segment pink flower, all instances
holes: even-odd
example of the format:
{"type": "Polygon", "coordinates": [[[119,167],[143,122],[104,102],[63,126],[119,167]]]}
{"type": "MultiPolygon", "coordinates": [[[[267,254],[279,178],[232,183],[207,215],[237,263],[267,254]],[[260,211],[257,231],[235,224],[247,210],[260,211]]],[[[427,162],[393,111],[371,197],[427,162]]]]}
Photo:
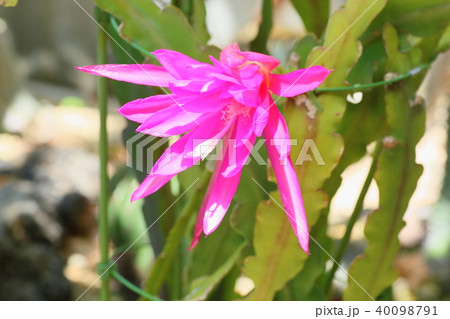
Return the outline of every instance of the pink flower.
{"type": "Polygon", "coordinates": [[[286,97],[295,96],[317,88],[331,71],[321,66],[315,66],[282,75],[270,73],[280,63],[276,58],[253,52],[241,52],[237,44],[232,44],[221,52],[219,61],[210,56],[213,65],[196,61],[180,53],[169,50],[158,50],[153,53],[162,66],[148,65],[103,65],[82,67],[78,70],[122,81],[151,86],[169,87],[171,94],[153,96],[129,102],[119,109],[119,113],[131,120],[142,124],[136,131],[160,137],[185,134],[168,148],[155,164],[147,177],[131,197],[133,201],[154,193],[178,173],[192,166],[210,153],[219,140],[223,139],[223,157],[217,163],[197,219],[191,249],[196,245],[203,233],[209,235],[219,226],[229,206],[237,188],[243,167],[249,157],[255,138],[264,135],[270,160],[275,173],[283,204],[290,222],[302,248],[308,253],[309,234],[300,188],[290,156],[289,134],[285,121],[275,105],[270,93],[286,97]]]}

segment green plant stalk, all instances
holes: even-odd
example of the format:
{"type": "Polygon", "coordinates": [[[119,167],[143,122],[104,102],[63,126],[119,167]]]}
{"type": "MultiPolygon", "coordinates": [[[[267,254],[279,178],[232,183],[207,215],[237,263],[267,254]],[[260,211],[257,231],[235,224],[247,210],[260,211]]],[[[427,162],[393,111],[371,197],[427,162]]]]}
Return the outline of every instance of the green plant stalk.
{"type": "Polygon", "coordinates": [[[157,294],[162,286],[171,268],[173,261],[178,250],[179,245],[185,233],[187,225],[192,213],[196,210],[199,199],[203,192],[202,191],[206,186],[211,176],[211,172],[205,170],[199,179],[195,189],[183,210],[173,226],[167,238],[165,247],[161,253],[155,261],[146,281],[146,292],[153,294],[157,294]]]}
{"type": "Polygon", "coordinates": [[[191,16],[192,26],[199,39],[203,43],[207,43],[210,37],[207,29],[206,22],[206,9],[204,0],[192,0],[192,14],[191,16]]]}
{"type": "Polygon", "coordinates": [[[353,228],[355,224],[358,219],[363,207],[363,203],[377,168],[378,161],[382,148],[382,140],[378,140],[376,144],[375,149],[372,156],[373,160],[362,188],[358,198],[351,216],[347,224],[346,231],[340,242],[336,253],[334,259],[332,268],[326,276],[325,280],[324,291],[328,296],[331,292],[331,287],[332,281],[342,259],[349,242],[353,228]]]}
{"type": "MultiPolygon", "coordinates": [[[[107,115],[107,80],[103,77],[98,77],[97,82],[98,105],[100,116],[99,148],[100,166],[100,185],[99,208],[99,240],[101,260],[100,263],[104,265],[108,264],[109,260],[109,226],[108,221],[109,179],[107,171],[108,159],[107,115]]],[[[99,25],[97,44],[97,64],[107,64],[107,36],[103,29],[106,24],[107,14],[100,9],[96,7],[96,19],[99,25]]],[[[102,273],[101,278],[100,299],[106,301],[110,299],[110,294],[109,285],[110,277],[108,273],[102,273]]]]}
{"type": "Polygon", "coordinates": [[[116,270],[114,270],[116,269],[112,270],[111,274],[115,279],[121,283],[126,287],[132,291],[145,298],[152,301],[163,301],[163,300],[146,292],[129,281],[124,277],[116,270]]]}
{"type": "MultiPolygon", "coordinates": [[[[145,57],[148,57],[152,59],[156,60],[155,56],[150,52],[138,44],[130,41],[127,41],[129,44],[131,46],[139,52],[145,57]]],[[[111,23],[112,28],[116,33],[119,37],[121,37],[119,29],[120,28],[119,25],[114,17],[115,16],[110,15],[109,20],[110,25],[111,23]]]]}
{"type": "Polygon", "coordinates": [[[385,85],[391,84],[405,79],[415,75],[429,68],[432,62],[420,65],[404,74],[398,76],[392,79],[384,81],[380,81],[372,83],[364,84],[356,84],[352,86],[342,87],[318,88],[313,91],[318,92],[330,92],[349,91],[353,91],[367,89],[385,85]]]}
{"type": "Polygon", "coordinates": [[[251,47],[254,51],[266,54],[268,54],[267,48],[266,48],[269,35],[273,25],[272,16],[273,7],[272,0],[263,0],[262,17],[263,21],[262,22],[257,36],[253,42],[251,43],[251,47]]]}

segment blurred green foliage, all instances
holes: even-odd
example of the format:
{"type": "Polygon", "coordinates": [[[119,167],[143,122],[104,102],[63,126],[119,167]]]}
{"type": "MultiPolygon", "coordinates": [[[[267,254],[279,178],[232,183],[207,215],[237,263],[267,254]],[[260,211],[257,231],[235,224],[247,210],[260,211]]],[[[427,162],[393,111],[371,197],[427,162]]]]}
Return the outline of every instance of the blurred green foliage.
{"type": "Polygon", "coordinates": [[[0,0],[0,5],[2,6],[9,7],[13,7],[17,5],[18,1],[19,0],[0,0]]]}

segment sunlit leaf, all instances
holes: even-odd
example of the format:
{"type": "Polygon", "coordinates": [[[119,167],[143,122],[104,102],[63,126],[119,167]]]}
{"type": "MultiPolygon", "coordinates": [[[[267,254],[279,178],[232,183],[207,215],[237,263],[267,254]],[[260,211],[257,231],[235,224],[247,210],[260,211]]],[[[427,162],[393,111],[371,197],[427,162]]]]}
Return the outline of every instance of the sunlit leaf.
{"type": "MultiPolygon", "coordinates": [[[[338,161],[342,150],[342,140],[336,133],[347,102],[344,94],[323,94],[313,101],[305,96],[301,96],[294,99],[286,99],[285,116],[292,139],[298,143],[292,147],[291,157],[294,163],[303,193],[304,202],[310,228],[315,224],[321,212],[327,205],[327,196],[322,190],[324,185],[338,161]],[[315,147],[316,154],[310,148],[315,147]]],[[[249,298],[253,300],[268,300],[301,270],[307,256],[299,249],[297,240],[291,230],[287,217],[274,214],[280,208],[273,204],[261,203],[257,215],[254,238],[255,255],[246,260],[244,271],[255,283],[255,289],[249,298]],[[273,237],[279,238],[273,242],[273,237]]],[[[357,40],[384,5],[385,1],[379,1],[367,10],[373,1],[349,1],[346,7],[335,12],[328,25],[323,46],[313,49],[309,56],[306,65],[319,64],[335,70],[322,85],[327,87],[344,85],[347,74],[357,60],[361,50],[357,40]],[[357,21],[351,29],[347,26],[357,21]]]]}
{"type": "MultiPolygon", "coordinates": [[[[292,148],[292,160],[297,163],[296,170],[301,184],[309,225],[314,225],[319,215],[319,212],[327,206],[327,197],[323,190],[324,184],[339,161],[343,145],[342,138],[337,134],[338,128],[347,104],[346,94],[320,94],[314,102],[306,97],[299,97],[295,100],[288,100],[286,104],[286,115],[291,137],[296,140],[298,145],[292,148]],[[307,140],[314,142],[323,160],[321,164],[316,157],[304,162],[300,157],[304,144],[307,140]]],[[[385,1],[358,1],[352,0],[347,2],[345,7],[336,11],[330,19],[325,34],[324,46],[313,49],[308,58],[307,66],[319,64],[334,70],[321,87],[336,87],[345,85],[345,80],[349,71],[355,64],[361,52],[361,48],[358,39],[371,22],[384,6],[385,1]],[[353,23],[351,28],[347,27],[353,23]]]]}
{"type": "Polygon", "coordinates": [[[345,147],[338,164],[334,170],[331,176],[326,182],[325,189],[330,196],[334,196],[341,183],[341,175],[346,168],[360,159],[367,153],[367,146],[372,142],[380,138],[383,133],[383,128],[385,125],[385,110],[384,91],[383,87],[378,87],[369,92],[365,92],[361,102],[355,105],[348,102],[348,104],[338,130],[344,140],[345,147]]]}
{"type": "Polygon", "coordinates": [[[450,24],[446,29],[441,38],[439,42],[438,49],[439,52],[443,52],[449,50],[450,48],[450,24]]]}
{"type": "Polygon", "coordinates": [[[326,296],[318,282],[320,276],[324,274],[327,260],[329,259],[327,252],[331,251],[332,241],[326,234],[326,228],[327,218],[322,218],[322,222],[320,221],[315,225],[310,234],[313,239],[310,244],[311,255],[306,261],[302,269],[286,286],[285,290],[286,290],[290,300],[326,300],[326,296]]]}
{"type": "Polygon", "coordinates": [[[13,7],[17,5],[18,1],[19,0],[0,0],[0,6],[11,7],[13,7]]]}
{"type": "MultiPolygon", "coordinates": [[[[381,153],[375,178],[378,185],[380,196],[380,207],[368,217],[364,233],[368,243],[363,255],[356,259],[350,268],[349,273],[355,280],[349,280],[349,285],[343,296],[347,300],[369,300],[376,297],[396,279],[397,275],[393,266],[393,260],[400,246],[398,239],[398,234],[404,225],[403,217],[422,171],[422,167],[415,162],[415,149],[416,145],[424,133],[425,117],[423,102],[412,103],[410,93],[416,90],[409,90],[407,86],[414,82],[407,80],[405,82],[393,84],[387,87],[385,98],[388,128],[387,135],[384,139],[384,149],[381,153]]],[[[395,29],[389,25],[384,29],[384,36],[388,58],[388,69],[395,72],[403,72],[419,61],[420,53],[417,49],[404,54],[398,51],[398,39],[395,29]]]]}
{"type": "Polygon", "coordinates": [[[248,297],[249,300],[272,300],[276,292],[280,289],[299,272],[307,257],[306,253],[302,251],[284,210],[280,206],[281,200],[278,193],[271,193],[275,201],[260,202],[257,212],[253,246],[254,244],[255,256],[248,257],[245,261],[243,270],[246,275],[254,281],[255,288],[248,297]]]}

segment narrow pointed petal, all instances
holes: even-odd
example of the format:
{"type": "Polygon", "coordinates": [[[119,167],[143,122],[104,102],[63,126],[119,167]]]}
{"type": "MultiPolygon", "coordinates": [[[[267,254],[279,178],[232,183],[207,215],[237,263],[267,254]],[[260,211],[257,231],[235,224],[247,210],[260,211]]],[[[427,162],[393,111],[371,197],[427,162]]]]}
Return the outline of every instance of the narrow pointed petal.
{"type": "Polygon", "coordinates": [[[217,91],[224,88],[224,84],[221,81],[204,79],[202,80],[178,80],[171,83],[170,88],[173,93],[181,95],[189,94],[209,94],[217,91]]]}
{"type": "MultiPolygon", "coordinates": [[[[179,172],[190,167],[200,160],[201,156],[195,157],[185,157],[182,151],[183,147],[189,150],[196,142],[196,137],[201,136],[205,136],[205,131],[198,129],[198,132],[194,131],[185,135],[176,142],[168,149],[164,153],[161,157],[155,164],[151,172],[132,195],[132,201],[134,201],[149,195],[157,191],[163,186],[179,172]],[[163,174],[158,173],[167,173],[166,171],[167,165],[174,165],[169,170],[173,169],[173,173],[163,174]],[[158,170],[159,164],[165,169],[158,170]],[[170,162],[171,158],[175,163],[170,162]]],[[[209,132],[208,133],[216,134],[217,138],[217,142],[230,128],[234,122],[230,120],[230,123],[223,125],[221,130],[209,132]]],[[[216,118],[216,122],[211,122],[218,127],[219,125],[218,119],[216,118]]]]}
{"type": "Polygon", "coordinates": [[[132,195],[131,200],[131,201],[135,201],[145,197],[157,191],[173,178],[175,175],[160,176],[156,176],[148,175],[132,195]]]}
{"type": "MultiPolygon", "coordinates": [[[[225,98],[220,98],[220,95],[223,93],[220,91],[216,93],[202,95],[197,93],[192,93],[189,95],[184,94],[185,102],[182,106],[186,110],[192,112],[209,112],[218,111],[230,102],[225,98]]],[[[171,86],[171,90],[175,93],[176,96],[180,96],[179,92],[177,88],[172,88],[171,86]]],[[[180,95],[183,96],[183,94],[180,95]]]]}
{"type": "Polygon", "coordinates": [[[160,49],[153,52],[153,53],[161,64],[172,76],[178,80],[185,79],[191,79],[195,78],[204,79],[206,73],[214,71],[215,69],[214,67],[208,64],[197,61],[181,53],[175,51],[169,50],[160,49]]]}
{"type": "Polygon", "coordinates": [[[270,124],[273,136],[271,140],[266,142],[271,144],[276,148],[279,155],[280,155],[279,160],[283,161],[289,156],[291,149],[291,143],[287,126],[285,120],[280,112],[274,104],[269,111],[269,117],[268,122],[272,123],[270,124]]]}
{"type": "Polygon", "coordinates": [[[84,72],[109,78],[114,80],[127,82],[136,84],[153,86],[164,87],[168,87],[169,83],[174,80],[173,76],[162,67],[148,64],[109,64],[104,65],[95,65],[75,68],[84,72]]]}
{"type": "MultiPolygon", "coordinates": [[[[215,114],[214,111],[219,111],[223,106],[226,101],[219,101],[217,93],[216,95],[202,95],[192,98],[188,98],[184,97],[181,101],[186,101],[183,103],[175,103],[174,100],[172,105],[157,111],[152,114],[150,110],[147,109],[148,113],[145,118],[140,127],[138,127],[137,131],[145,134],[164,137],[183,134],[195,128],[215,114]]],[[[136,112],[136,106],[132,110],[136,112]]],[[[169,104],[170,100],[166,103],[169,104]]]]}
{"type": "Polygon", "coordinates": [[[230,146],[229,153],[229,164],[226,169],[222,173],[223,177],[231,177],[241,172],[241,171],[247,162],[253,148],[254,143],[256,138],[256,134],[252,134],[248,140],[242,141],[240,145],[236,145],[236,143],[232,143],[235,145],[230,146]]]}
{"type": "Polygon", "coordinates": [[[251,153],[256,137],[253,131],[252,122],[252,118],[246,117],[241,116],[236,124],[236,131],[234,135],[231,139],[228,146],[228,165],[222,173],[223,177],[231,177],[236,174],[240,172],[247,161],[251,153]]]}
{"type": "Polygon", "coordinates": [[[232,128],[224,135],[224,141],[222,146],[220,159],[217,162],[213,173],[211,178],[204,198],[201,207],[197,216],[193,237],[189,250],[191,250],[196,246],[200,239],[203,233],[203,225],[205,213],[207,209],[209,203],[209,199],[213,191],[214,186],[216,183],[217,179],[221,173],[221,164],[224,158],[224,154],[222,154],[226,151],[229,141],[229,139],[232,133],[232,128]]]}
{"type": "Polygon", "coordinates": [[[304,206],[300,188],[296,174],[290,157],[288,156],[286,161],[280,160],[280,155],[276,147],[267,142],[274,138],[276,129],[276,125],[269,123],[264,131],[264,136],[266,139],[266,145],[268,153],[275,175],[281,196],[282,203],[288,218],[302,248],[305,252],[309,253],[309,235],[304,206]]]}
{"type": "MultiPolygon", "coordinates": [[[[219,226],[225,215],[230,205],[238,186],[242,171],[241,169],[237,174],[227,178],[221,174],[219,175],[208,199],[208,203],[206,206],[203,223],[203,232],[208,236],[219,226]]],[[[221,166],[221,172],[223,169],[221,166]]]]}
{"type": "Polygon", "coordinates": [[[269,93],[267,92],[263,96],[261,105],[257,107],[253,116],[253,121],[252,125],[254,126],[254,129],[256,136],[261,136],[262,133],[268,121],[271,108],[276,107],[269,93]]]}
{"type": "Polygon", "coordinates": [[[332,71],[320,66],[315,66],[305,69],[300,69],[293,72],[281,75],[279,74],[270,74],[270,82],[269,89],[274,93],[280,96],[286,97],[290,97],[302,94],[318,87],[332,71]]]}
{"type": "Polygon", "coordinates": [[[213,113],[204,113],[190,112],[178,105],[175,105],[162,110],[148,117],[148,118],[142,125],[137,128],[137,131],[146,134],[161,137],[166,137],[176,135],[180,135],[198,127],[213,115],[213,113]]]}
{"type": "Polygon", "coordinates": [[[223,173],[229,165],[229,155],[231,144],[227,143],[223,157],[223,159],[216,164],[215,173],[215,179],[210,182],[208,189],[207,203],[204,207],[203,231],[206,235],[210,235],[219,225],[223,219],[229,207],[233,197],[237,189],[242,171],[241,169],[237,173],[230,177],[224,177],[223,173]]]}
{"type": "Polygon", "coordinates": [[[204,199],[197,218],[192,242],[189,248],[190,251],[196,246],[202,235],[202,233],[209,235],[219,226],[225,215],[229,207],[238,185],[241,174],[241,172],[229,178],[224,178],[221,174],[223,167],[217,162],[213,176],[210,181],[206,195],[204,199]]]}
{"type": "Polygon", "coordinates": [[[190,111],[195,112],[215,112],[220,111],[226,105],[230,103],[231,99],[227,100],[226,98],[221,99],[219,97],[221,93],[217,93],[215,94],[201,95],[194,98],[187,102],[185,108],[190,111]]]}
{"type": "Polygon", "coordinates": [[[197,163],[208,155],[215,147],[220,140],[230,128],[234,122],[232,118],[228,123],[221,119],[222,114],[216,114],[211,117],[207,125],[203,125],[199,126],[192,131],[186,134],[169,147],[155,164],[150,174],[157,175],[169,175],[176,174],[189,168],[197,163]]]}
{"type": "Polygon", "coordinates": [[[127,103],[117,110],[121,115],[134,122],[143,123],[153,114],[169,107],[176,104],[173,96],[169,95],[155,95],[147,98],[135,100],[127,103]]]}

